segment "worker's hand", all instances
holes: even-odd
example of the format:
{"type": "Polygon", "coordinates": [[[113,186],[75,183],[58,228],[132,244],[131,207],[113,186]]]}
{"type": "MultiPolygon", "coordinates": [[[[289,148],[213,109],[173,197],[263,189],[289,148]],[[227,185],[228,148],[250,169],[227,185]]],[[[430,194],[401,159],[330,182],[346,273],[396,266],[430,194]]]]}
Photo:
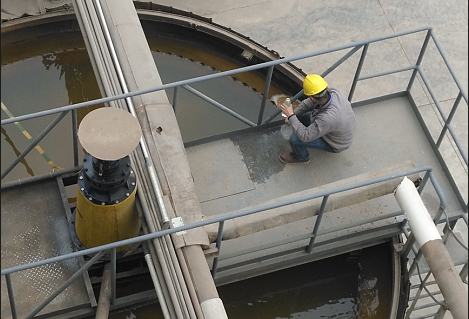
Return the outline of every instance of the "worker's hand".
{"type": "Polygon", "coordinates": [[[285,124],[290,124],[288,118],[285,118],[285,124]]]}
{"type": "Polygon", "coordinates": [[[289,116],[294,114],[292,105],[288,106],[283,103],[282,103],[280,107],[280,110],[281,108],[283,115],[284,113],[287,118],[289,117],[289,116]]]}

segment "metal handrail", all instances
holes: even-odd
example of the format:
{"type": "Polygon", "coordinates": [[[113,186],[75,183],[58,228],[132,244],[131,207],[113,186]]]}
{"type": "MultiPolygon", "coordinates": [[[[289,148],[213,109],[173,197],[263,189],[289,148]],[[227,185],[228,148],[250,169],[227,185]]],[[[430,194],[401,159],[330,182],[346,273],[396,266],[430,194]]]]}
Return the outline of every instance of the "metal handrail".
{"type": "Polygon", "coordinates": [[[288,58],[282,58],[277,60],[265,62],[258,64],[217,73],[174,82],[146,89],[138,90],[126,93],[79,103],[43,111],[36,112],[7,119],[1,121],[1,125],[12,123],[16,121],[21,121],[34,118],[70,110],[109,102],[120,99],[124,99],[130,97],[167,89],[188,85],[204,81],[211,80],[222,77],[234,75],[240,73],[252,71],[273,66],[329,53],[376,42],[390,39],[418,32],[431,30],[431,27],[423,27],[415,29],[400,32],[385,36],[377,37],[366,40],[354,42],[350,44],[338,46],[329,49],[325,49],[305,54],[295,56],[288,58]]]}
{"type": "Polygon", "coordinates": [[[37,267],[50,263],[63,261],[67,259],[88,255],[92,255],[102,251],[138,243],[169,235],[174,233],[204,226],[221,222],[232,219],[250,215],[264,211],[281,207],[309,200],[334,194],[374,184],[393,179],[422,172],[430,173],[430,179],[440,200],[441,205],[445,206],[446,201],[443,193],[437,181],[432,172],[432,168],[428,166],[424,166],[394,174],[384,176],[340,187],[330,190],[325,190],[320,192],[261,206],[259,207],[248,209],[222,216],[215,217],[179,227],[163,230],[123,240],[116,242],[74,252],[30,263],[1,270],[1,275],[11,274],[11,273],[37,267]]]}
{"type": "MultiPolygon", "coordinates": [[[[349,48],[354,48],[350,52],[322,74],[324,77],[346,60],[361,47],[364,46],[354,79],[353,80],[349,95],[349,100],[352,99],[358,81],[391,74],[402,72],[413,69],[413,73],[408,86],[407,90],[410,91],[412,84],[417,73],[421,75],[427,88],[445,123],[442,135],[448,130],[457,146],[458,150],[467,164],[468,160],[459,140],[452,129],[450,124],[452,117],[447,118],[442,110],[430,84],[426,79],[425,75],[420,65],[430,38],[432,38],[457,85],[459,89],[459,95],[467,101],[467,95],[457,77],[454,73],[453,69],[446,57],[431,27],[425,27],[396,33],[391,35],[379,37],[314,52],[262,63],[255,65],[194,78],[171,83],[147,89],[135,91],[71,105],[14,117],[7,119],[1,121],[1,126],[15,122],[67,111],[113,101],[120,99],[128,99],[129,97],[148,93],[173,88],[175,88],[174,95],[174,104],[177,102],[178,87],[182,87],[203,99],[242,121],[248,125],[255,126],[255,124],[244,118],[240,115],[189,86],[191,84],[250,71],[266,68],[271,71],[275,65],[286,63],[337,51],[349,48]],[[417,65],[359,77],[369,44],[422,31],[427,31],[427,36],[416,64],[417,65]]],[[[257,125],[261,124],[268,88],[267,83],[271,82],[272,72],[269,72],[266,81],[266,87],[260,109],[257,125]]],[[[459,104],[460,98],[458,98],[451,112],[453,115],[459,104]]],[[[2,173],[2,180],[17,163],[2,173]]],[[[281,112],[277,111],[274,115],[267,119],[264,123],[271,120],[281,112]]],[[[293,98],[295,100],[302,95],[302,90],[293,98]]]]}
{"type": "MultiPolygon", "coordinates": [[[[445,113],[442,109],[440,104],[434,93],[426,76],[420,66],[418,66],[417,69],[427,87],[432,98],[445,124],[445,129],[447,128],[455,142],[461,155],[462,155],[467,166],[468,162],[468,158],[459,141],[449,123],[452,117],[448,120],[448,118],[445,113]]],[[[451,111],[452,115],[456,111],[458,104],[455,104],[451,111]]],[[[455,102],[459,103],[460,99],[457,98],[455,102]]],[[[463,96],[463,92],[460,91],[459,95],[463,96]]],[[[467,98],[466,101],[467,103],[467,98]]]]}
{"type": "MultiPolygon", "coordinates": [[[[10,302],[10,307],[15,307],[13,289],[11,285],[10,275],[13,273],[42,266],[47,264],[59,262],[69,259],[87,255],[88,256],[94,255],[93,262],[89,262],[79,270],[56,291],[50,296],[27,317],[32,317],[47,305],[47,304],[77,278],[77,273],[81,273],[87,270],[94,263],[99,259],[95,256],[100,256],[110,250],[114,252],[111,256],[111,264],[115,267],[116,260],[115,251],[117,247],[119,247],[148,241],[171,234],[212,224],[218,223],[220,232],[217,236],[217,246],[220,250],[223,236],[223,225],[226,220],[231,219],[238,218],[289,205],[313,199],[322,197],[325,203],[330,195],[402,177],[422,172],[426,172],[440,200],[440,206],[445,207],[446,201],[441,189],[429,166],[427,166],[405,171],[347,185],[330,190],[326,190],[313,194],[306,195],[272,204],[270,204],[255,208],[247,209],[234,213],[228,215],[216,217],[182,226],[159,231],[116,242],[74,252],[38,261],[1,270],[1,275],[6,276],[8,287],[8,294],[10,302]]],[[[314,226],[315,231],[311,235],[311,239],[315,237],[319,228],[324,209],[322,208],[314,226]]],[[[216,274],[218,258],[215,258],[212,266],[212,275],[215,280],[216,274]]],[[[311,240],[304,252],[311,253],[314,244],[311,240]]],[[[12,308],[12,313],[16,313],[16,309],[12,308]]]]}

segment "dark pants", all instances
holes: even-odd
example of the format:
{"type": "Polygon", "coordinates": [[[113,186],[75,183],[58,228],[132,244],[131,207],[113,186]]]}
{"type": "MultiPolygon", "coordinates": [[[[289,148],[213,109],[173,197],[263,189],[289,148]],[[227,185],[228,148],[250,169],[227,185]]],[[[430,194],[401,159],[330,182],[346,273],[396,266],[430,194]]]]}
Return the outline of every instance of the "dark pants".
{"type": "MultiPolygon", "coordinates": [[[[336,153],[333,149],[324,139],[320,137],[314,140],[307,142],[302,142],[297,138],[295,134],[292,134],[289,139],[290,144],[293,152],[297,158],[297,159],[301,161],[305,161],[309,159],[309,153],[307,148],[317,149],[329,152],[336,153]]],[[[311,124],[310,117],[312,112],[307,112],[307,113],[297,116],[301,123],[307,127],[311,124]]]]}

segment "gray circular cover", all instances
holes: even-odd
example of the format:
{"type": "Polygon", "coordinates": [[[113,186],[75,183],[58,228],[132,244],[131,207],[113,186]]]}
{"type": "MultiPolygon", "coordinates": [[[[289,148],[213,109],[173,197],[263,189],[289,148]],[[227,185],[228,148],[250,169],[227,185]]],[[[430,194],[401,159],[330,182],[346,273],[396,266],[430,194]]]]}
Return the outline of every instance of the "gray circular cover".
{"type": "Polygon", "coordinates": [[[78,137],[83,148],[94,157],[103,160],[113,161],[124,157],[130,154],[138,144],[142,133],[138,120],[131,114],[124,110],[112,107],[104,107],[95,110],[87,114],[81,122],[78,131],[78,137]]]}

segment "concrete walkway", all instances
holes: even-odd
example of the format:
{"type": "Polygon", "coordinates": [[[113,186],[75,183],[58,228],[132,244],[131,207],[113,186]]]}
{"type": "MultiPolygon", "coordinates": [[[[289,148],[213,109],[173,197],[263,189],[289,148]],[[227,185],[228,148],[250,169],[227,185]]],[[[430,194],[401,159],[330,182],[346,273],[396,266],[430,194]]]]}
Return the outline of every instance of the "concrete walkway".
{"type": "MultiPolygon", "coordinates": [[[[426,26],[432,26],[450,62],[467,93],[468,79],[468,2],[461,0],[434,0],[418,2],[407,0],[372,0],[313,2],[306,0],[275,0],[262,2],[251,0],[230,1],[222,0],[189,1],[177,0],[159,0],[158,4],[170,6],[213,19],[214,22],[230,28],[277,52],[282,56],[288,57],[416,28],[426,26]]],[[[357,129],[362,140],[353,149],[332,159],[319,153],[309,166],[310,171],[318,170],[323,166],[329,167],[331,174],[321,169],[320,176],[333,180],[359,172],[368,165],[383,165],[387,163],[373,161],[375,154],[384,155],[392,163],[392,159],[385,154],[394,152],[395,146],[385,142],[391,133],[385,129],[390,128],[401,135],[393,141],[412,143],[406,140],[410,129],[399,118],[390,120],[398,108],[409,111],[401,100],[369,112],[362,108],[357,109],[357,116],[362,125],[357,129]],[[367,149],[367,136],[379,145],[379,149],[367,149]],[[323,160],[320,165],[314,165],[314,160],[323,160]],[[392,127],[392,123],[397,123],[398,127],[392,127]]],[[[421,34],[412,38],[390,41],[369,51],[370,55],[381,55],[385,57],[378,65],[365,63],[363,73],[368,74],[395,68],[404,61],[415,63],[425,35],[421,34]]],[[[434,45],[430,44],[422,66],[435,90],[438,99],[447,115],[457,96],[455,85],[447,86],[451,76],[443,70],[443,63],[438,57],[434,45]]],[[[68,1],[20,1],[28,11],[13,10],[18,7],[18,1],[2,0],[2,20],[20,16],[26,12],[33,15],[38,14],[49,8],[67,5],[68,1]]],[[[408,80],[395,75],[391,80],[374,79],[369,83],[364,80],[355,93],[354,102],[368,97],[377,86],[380,92],[391,93],[404,90],[408,80]]],[[[230,212],[239,208],[241,194],[231,202],[225,200],[217,206],[216,199],[226,195],[220,187],[216,196],[202,188],[198,196],[204,213],[225,210],[230,212]]],[[[457,176],[457,183],[467,197],[468,188],[467,167],[454,150],[454,143],[446,143],[443,151],[451,171],[457,176]]],[[[354,75],[359,55],[357,55],[326,77],[327,82],[348,93],[354,75]]],[[[417,85],[416,92],[416,103],[434,127],[441,129],[441,118],[427,91],[417,85]]],[[[321,73],[345,53],[334,55],[320,56],[293,63],[308,73],[321,73]]],[[[462,100],[452,124],[467,154],[468,137],[467,104],[462,100]]],[[[272,171],[262,171],[256,176],[259,180],[246,179],[244,184],[236,184],[243,192],[257,187],[265,196],[268,192],[262,178],[272,171]]],[[[265,169],[280,169],[284,175],[295,176],[300,180],[305,176],[303,171],[291,166],[283,167],[276,161],[265,169]]],[[[429,165],[429,156],[425,145],[416,159],[417,165],[429,165]]],[[[236,153],[231,144],[222,143],[211,145],[236,153]]],[[[467,227],[458,224],[457,230],[461,231],[467,244],[467,227]]],[[[260,198],[255,196],[244,201],[247,206],[260,198]]],[[[405,146],[393,155],[405,155],[405,146]]],[[[193,155],[190,148],[187,152],[190,160],[193,155]]],[[[321,179],[316,173],[314,183],[321,179]]],[[[278,182],[282,182],[281,175],[277,175],[278,182]]],[[[243,153],[244,161],[249,158],[243,153]]],[[[272,153],[272,160],[278,155],[272,153]]],[[[240,190],[228,190],[233,193],[240,190]]]]}

